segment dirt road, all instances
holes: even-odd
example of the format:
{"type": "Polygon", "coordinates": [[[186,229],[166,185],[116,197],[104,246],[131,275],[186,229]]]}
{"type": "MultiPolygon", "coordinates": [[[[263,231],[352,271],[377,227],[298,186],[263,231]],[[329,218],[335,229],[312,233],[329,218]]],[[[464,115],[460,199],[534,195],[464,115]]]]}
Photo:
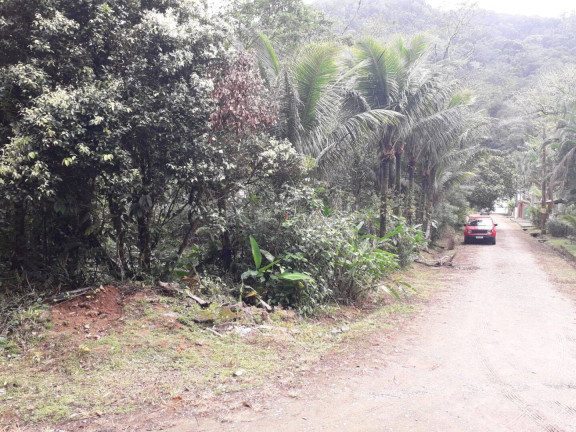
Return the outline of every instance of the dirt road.
{"type": "Polygon", "coordinates": [[[371,353],[370,367],[365,367],[363,372],[352,376],[335,371],[332,378],[320,383],[298,400],[288,398],[268,401],[266,410],[257,413],[249,409],[218,420],[185,419],[172,424],[171,431],[333,431],[426,432],[549,431],[561,432],[576,431],[576,308],[572,300],[555,288],[549,276],[555,269],[544,269],[538,254],[539,245],[504,217],[498,217],[498,245],[460,245],[448,292],[426,314],[418,318],[394,344],[383,343],[371,353]]]}

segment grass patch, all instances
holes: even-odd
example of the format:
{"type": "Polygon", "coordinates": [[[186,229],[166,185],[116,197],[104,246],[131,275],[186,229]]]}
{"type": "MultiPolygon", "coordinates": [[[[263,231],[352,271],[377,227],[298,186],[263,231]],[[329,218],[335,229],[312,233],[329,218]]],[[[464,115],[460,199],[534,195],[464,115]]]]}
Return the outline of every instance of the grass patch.
{"type": "Polygon", "coordinates": [[[564,238],[550,238],[547,243],[552,246],[564,249],[566,251],[572,255],[572,256],[576,257],[576,243],[575,243],[568,239],[564,238]]]}

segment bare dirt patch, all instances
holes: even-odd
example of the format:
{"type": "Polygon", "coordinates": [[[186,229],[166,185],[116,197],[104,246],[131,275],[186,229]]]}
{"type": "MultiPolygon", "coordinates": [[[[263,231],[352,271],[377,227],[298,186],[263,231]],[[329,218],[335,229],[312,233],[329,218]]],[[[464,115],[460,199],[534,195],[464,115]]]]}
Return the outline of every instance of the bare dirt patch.
{"type": "Polygon", "coordinates": [[[96,333],[101,335],[108,334],[112,329],[117,328],[118,321],[123,317],[123,307],[126,302],[125,296],[119,287],[110,285],[104,287],[96,288],[95,290],[71,300],[60,303],[51,307],[52,320],[55,331],[60,332],[64,331],[84,337],[85,334],[96,333]]]}

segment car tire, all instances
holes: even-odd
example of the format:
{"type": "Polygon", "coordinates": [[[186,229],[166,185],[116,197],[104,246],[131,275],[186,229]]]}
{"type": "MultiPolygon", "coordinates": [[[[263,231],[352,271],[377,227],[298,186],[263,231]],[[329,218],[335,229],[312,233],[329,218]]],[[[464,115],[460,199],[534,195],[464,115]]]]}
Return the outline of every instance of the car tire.
{"type": "Polygon", "coordinates": [[[491,242],[492,245],[496,245],[496,238],[494,237],[491,242]]]}
{"type": "Polygon", "coordinates": [[[464,244],[470,244],[470,238],[468,237],[464,237],[464,244]]]}

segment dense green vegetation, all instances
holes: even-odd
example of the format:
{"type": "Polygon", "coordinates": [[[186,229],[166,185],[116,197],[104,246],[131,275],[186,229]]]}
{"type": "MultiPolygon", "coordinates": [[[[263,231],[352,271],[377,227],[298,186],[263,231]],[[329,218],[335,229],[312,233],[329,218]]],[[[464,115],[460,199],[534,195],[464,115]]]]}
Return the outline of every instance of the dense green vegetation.
{"type": "Polygon", "coordinates": [[[399,297],[402,287],[382,282],[435,237],[443,226],[456,223],[470,206],[491,207],[495,200],[538,185],[552,203],[559,195],[570,205],[575,198],[574,148],[576,91],[574,17],[559,19],[505,17],[469,8],[442,14],[421,1],[321,1],[317,10],[299,0],[241,0],[216,13],[199,2],[183,0],[56,0],[52,1],[6,0],[0,4],[0,279],[7,293],[29,285],[46,292],[108,281],[183,278],[199,281],[202,291],[238,296],[260,297],[274,304],[293,305],[308,313],[330,301],[352,302],[368,290],[382,288],[399,297]]]}
{"type": "MultiPolygon", "coordinates": [[[[482,161],[473,171],[477,173],[488,163],[506,164],[494,174],[488,174],[491,182],[509,177],[508,169],[514,171],[514,180],[507,179],[493,187],[501,193],[500,198],[511,198],[510,188],[516,191],[518,196],[532,206],[532,214],[541,215],[542,190],[546,196],[544,205],[547,213],[575,213],[574,196],[576,189],[573,153],[574,143],[574,116],[576,96],[576,55],[574,51],[576,40],[576,14],[566,15],[560,18],[527,17],[519,10],[517,15],[503,15],[466,5],[457,10],[443,13],[427,5],[424,0],[380,0],[346,1],[316,0],[316,4],[337,22],[336,27],[343,37],[353,38],[366,34],[387,40],[398,34],[408,36],[426,31],[432,41],[432,55],[435,60],[451,60],[460,66],[455,75],[476,95],[473,107],[486,113],[492,120],[482,144],[483,148],[500,151],[492,156],[503,157],[502,162],[482,161]],[[553,203],[564,200],[564,206],[557,207],[553,203]]],[[[474,191],[492,200],[493,190],[474,191]]],[[[476,207],[488,206],[488,202],[474,202],[475,198],[467,194],[476,207]]],[[[470,188],[476,188],[479,182],[478,178],[470,178],[470,188]]],[[[480,173],[481,183],[486,181],[486,174],[480,173]]],[[[538,224],[542,223],[541,217],[537,217],[538,224]]]]}

